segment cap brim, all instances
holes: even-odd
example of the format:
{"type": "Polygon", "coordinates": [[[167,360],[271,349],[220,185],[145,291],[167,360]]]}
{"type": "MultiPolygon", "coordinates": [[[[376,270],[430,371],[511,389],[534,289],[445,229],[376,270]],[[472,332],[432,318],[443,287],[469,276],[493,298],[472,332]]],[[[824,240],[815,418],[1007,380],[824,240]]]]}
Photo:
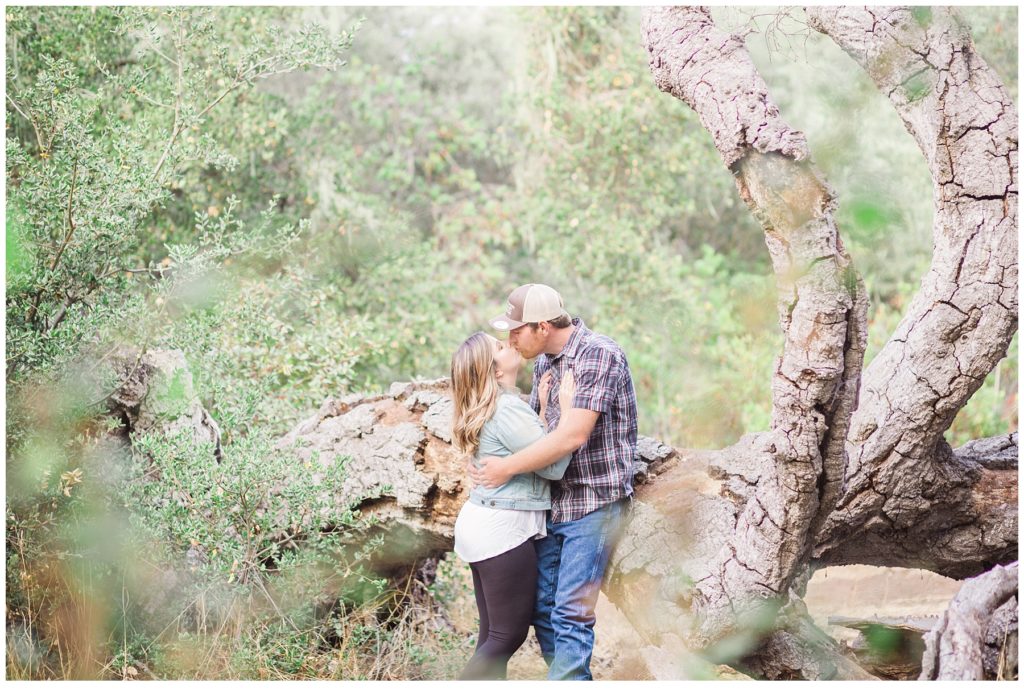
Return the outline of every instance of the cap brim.
{"type": "Polygon", "coordinates": [[[490,320],[489,321],[490,326],[497,331],[510,331],[526,324],[527,323],[513,320],[504,315],[500,315],[490,320]]]}

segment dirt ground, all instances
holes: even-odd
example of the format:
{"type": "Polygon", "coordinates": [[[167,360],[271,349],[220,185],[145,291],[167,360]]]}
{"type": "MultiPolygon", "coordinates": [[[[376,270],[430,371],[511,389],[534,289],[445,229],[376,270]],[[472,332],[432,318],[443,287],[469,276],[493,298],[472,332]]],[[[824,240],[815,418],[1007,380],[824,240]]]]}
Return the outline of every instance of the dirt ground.
{"type": "Polygon", "coordinates": [[[895,568],[881,568],[856,565],[824,569],[815,574],[808,586],[805,601],[812,616],[820,627],[837,639],[853,640],[858,632],[846,628],[829,626],[827,620],[829,616],[865,617],[880,616],[941,615],[960,586],[960,582],[925,571],[895,568]]]}
{"type": "MultiPolygon", "coordinates": [[[[943,612],[959,586],[957,581],[920,570],[858,566],[845,566],[822,570],[815,574],[808,586],[805,602],[811,615],[819,626],[835,638],[851,642],[858,634],[855,630],[827,625],[829,616],[864,617],[868,616],[937,615],[943,612]]],[[[623,614],[602,595],[597,606],[597,619],[592,670],[595,680],[649,680],[649,675],[638,653],[644,643],[623,614]]],[[[543,680],[546,675],[546,667],[531,631],[531,637],[509,662],[509,680],[543,680]]],[[[456,627],[467,633],[475,632],[477,623],[471,586],[452,609],[451,616],[456,627]]]]}

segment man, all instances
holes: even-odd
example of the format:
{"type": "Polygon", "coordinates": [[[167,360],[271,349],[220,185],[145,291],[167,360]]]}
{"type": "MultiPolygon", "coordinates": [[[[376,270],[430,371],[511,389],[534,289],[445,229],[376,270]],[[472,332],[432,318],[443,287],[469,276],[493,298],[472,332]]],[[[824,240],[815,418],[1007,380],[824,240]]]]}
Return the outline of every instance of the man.
{"type": "Polygon", "coordinates": [[[495,488],[516,474],[539,469],[570,452],[574,453],[563,479],[551,483],[552,505],[546,537],[536,542],[539,577],[534,629],[549,669],[548,679],[591,680],[590,664],[594,640],[595,606],[610,554],[614,548],[632,500],[632,477],[636,458],[637,418],[634,386],[625,354],[613,340],[588,329],[580,318],[569,319],[560,296],[551,286],[529,283],[514,290],[509,296],[505,313],[489,322],[494,329],[509,332],[509,341],[524,358],[536,358],[530,404],[539,412],[540,380],[550,373],[545,424],[550,433],[530,446],[504,458],[486,457],[481,470],[469,469],[475,483],[495,488]],[[560,411],[557,393],[562,376],[571,369],[577,387],[570,411],[560,411]]]}

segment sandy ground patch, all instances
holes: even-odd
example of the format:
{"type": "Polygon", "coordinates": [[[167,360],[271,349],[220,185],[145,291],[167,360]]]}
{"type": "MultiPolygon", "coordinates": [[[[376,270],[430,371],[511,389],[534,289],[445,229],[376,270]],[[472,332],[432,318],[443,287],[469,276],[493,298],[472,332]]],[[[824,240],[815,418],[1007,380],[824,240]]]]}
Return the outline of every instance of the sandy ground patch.
{"type": "Polygon", "coordinates": [[[922,570],[852,565],[821,570],[814,575],[808,585],[805,601],[815,622],[833,637],[850,641],[856,638],[858,631],[826,624],[829,616],[847,616],[852,617],[941,615],[960,586],[960,582],[922,570]]]}
{"type": "MultiPolygon", "coordinates": [[[[824,569],[816,573],[809,583],[805,600],[809,611],[817,624],[835,638],[851,642],[858,634],[855,630],[827,625],[829,616],[866,617],[870,616],[937,615],[942,613],[959,587],[959,582],[921,570],[870,567],[857,565],[824,569]]],[[[598,602],[592,670],[595,680],[637,680],[650,679],[638,653],[644,643],[625,616],[601,594],[598,602]]],[[[454,578],[463,580],[460,594],[451,604],[450,616],[456,627],[468,637],[475,636],[478,623],[468,566],[463,565],[454,570],[454,578]]],[[[546,678],[546,667],[532,632],[527,641],[509,662],[509,680],[541,680],[546,678]]]]}

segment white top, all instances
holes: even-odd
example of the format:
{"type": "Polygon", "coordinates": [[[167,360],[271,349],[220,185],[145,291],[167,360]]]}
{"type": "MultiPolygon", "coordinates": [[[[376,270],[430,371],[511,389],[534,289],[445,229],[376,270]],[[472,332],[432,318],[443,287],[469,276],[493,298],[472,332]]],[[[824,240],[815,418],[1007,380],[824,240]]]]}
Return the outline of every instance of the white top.
{"type": "Polygon", "coordinates": [[[535,510],[505,509],[486,507],[467,501],[460,511],[455,524],[455,543],[454,550],[458,557],[469,563],[477,562],[494,557],[510,550],[529,540],[546,536],[546,528],[547,510],[535,510]]]}

